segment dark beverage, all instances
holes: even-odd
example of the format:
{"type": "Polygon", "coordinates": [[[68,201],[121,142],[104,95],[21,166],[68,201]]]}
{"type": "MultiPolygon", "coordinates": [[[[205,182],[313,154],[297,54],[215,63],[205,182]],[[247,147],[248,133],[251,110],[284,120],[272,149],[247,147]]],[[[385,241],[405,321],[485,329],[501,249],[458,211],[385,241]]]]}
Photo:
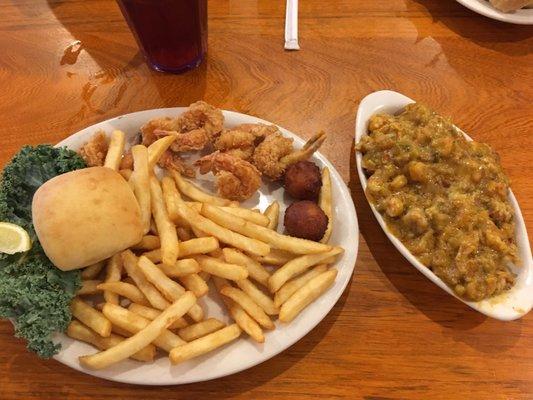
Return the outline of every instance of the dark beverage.
{"type": "Polygon", "coordinates": [[[157,70],[169,72],[180,72],[198,66],[204,57],[207,47],[207,0],[117,0],[122,12],[140,47],[150,65],[157,70]]]}

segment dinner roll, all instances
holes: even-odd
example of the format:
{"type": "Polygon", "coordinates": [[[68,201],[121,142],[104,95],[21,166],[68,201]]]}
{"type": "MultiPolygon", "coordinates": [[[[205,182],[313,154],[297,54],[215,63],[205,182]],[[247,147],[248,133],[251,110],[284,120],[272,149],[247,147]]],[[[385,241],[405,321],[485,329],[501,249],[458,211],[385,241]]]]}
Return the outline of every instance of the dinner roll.
{"type": "Polygon", "coordinates": [[[129,185],[120,174],[113,170],[103,167],[93,167],[74,171],[57,176],[43,184],[34,195],[32,206],[33,223],[40,242],[46,254],[55,266],[65,271],[84,267],[105,259],[141,241],[143,231],[139,206],[129,185]]]}

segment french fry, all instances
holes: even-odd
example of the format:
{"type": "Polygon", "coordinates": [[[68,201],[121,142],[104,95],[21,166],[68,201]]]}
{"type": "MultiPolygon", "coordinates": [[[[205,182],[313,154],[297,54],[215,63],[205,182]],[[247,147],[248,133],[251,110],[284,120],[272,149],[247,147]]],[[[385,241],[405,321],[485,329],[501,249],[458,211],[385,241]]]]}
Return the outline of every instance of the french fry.
{"type": "Polygon", "coordinates": [[[169,357],[172,364],[177,364],[195,357],[205,354],[218,348],[238,338],[242,332],[237,324],[234,324],[183,345],[175,348],[170,352],[169,357]]]}
{"type": "Polygon", "coordinates": [[[221,249],[217,249],[209,253],[209,255],[212,257],[220,259],[221,261],[225,261],[224,256],[221,249]]]}
{"type": "Polygon", "coordinates": [[[214,237],[207,237],[203,238],[197,238],[186,241],[179,244],[180,248],[180,257],[183,258],[193,255],[211,253],[209,252],[215,251],[220,248],[219,241],[214,237]]]}
{"type": "Polygon", "coordinates": [[[146,278],[142,271],[138,268],[138,258],[129,250],[127,250],[122,253],[122,258],[124,267],[129,276],[130,276],[151,305],[156,308],[164,311],[170,304],[161,294],[146,278]]]}
{"type": "MultiPolygon", "coordinates": [[[[301,255],[299,254],[289,253],[288,251],[276,249],[272,249],[268,255],[262,257],[251,255],[249,256],[258,262],[263,265],[270,265],[276,267],[280,267],[286,264],[290,261],[301,255]]],[[[324,260],[324,264],[332,264],[336,261],[334,256],[324,260]]]]}
{"type": "MultiPolygon", "coordinates": [[[[131,176],[127,183],[129,184],[127,185],[129,185],[132,192],[135,192],[135,187],[134,180],[131,176]]],[[[144,230],[143,231],[144,233],[144,230]]]]}
{"type": "Polygon", "coordinates": [[[184,288],[170,278],[158,267],[147,258],[141,255],[138,262],[138,266],[148,281],[154,285],[163,295],[168,301],[174,301],[178,298],[185,292],[184,288]]]}
{"type": "Polygon", "coordinates": [[[298,255],[283,250],[275,249],[271,249],[271,251],[268,255],[264,256],[252,256],[255,260],[262,264],[270,265],[275,266],[281,266],[285,264],[291,260],[297,257],[298,255]]]}
{"type": "MultiPolygon", "coordinates": [[[[132,336],[132,333],[117,326],[112,324],[112,332],[118,335],[124,337],[122,338],[127,338],[132,336]]],[[[103,303],[99,305],[101,305],[101,309],[99,310],[102,310],[106,303],[103,303]]]]}
{"type": "MultiPolygon", "coordinates": [[[[120,306],[111,304],[105,304],[102,311],[105,316],[115,325],[127,331],[131,334],[135,334],[148,326],[151,320],[143,317],[120,306]]],[[[185,343],[180,337],[167,329],[164,329],[158,337],[153,342],[154,345],[168,352],[174,347],[185,343]]]]}
{"type": "Polygon", "coordinates": [[[345,251],[340,247],[336,247],[327,252],[316,254],[311,254],[298,257],[290,261],[282,267],[275,271],[269,279],[269,288],[272,293],[274,293],[280,289],[289,279],[303,272],[310,267],[323,262],[333,256],[340,254],[345,251]]]}
{"type": "Polygon", "coordinates": [[[221,294],[228,297],[236,303],[240,305],[247,313],[263,327],[267,329],[274,329],[274,325],[272,321],[259,305],[256,304],[251,297],[241,290],[230,286],[224,286],[220,291],[221,294]]]}
{"type": "Polygon", "coordinates": [[[158,236],[152,235],[144,235],[140,242],[131,247],[136,250],[150,250],[159,249],[161,246],[160,240],[158,236]]]}
{"type": "Polygon", "coordinates": [[[128,283],[134,286],[136,285],[135,281],[129,276],[125,276],[122,281],[126,283],[128,283]]]}
{"type": "MultiPolygon", "coordinates": [[[[218,292],[220,292],[221,289],[228,286],[231,287],[233,287],[232,286],[229,281],[223,278],[218,277],[214,276],[216,277],[213,277],[213,281],[218,292]]],[[[231,301],[229,298],[222,296],[221,297],[221,298],[225,303],[231,301]]]]}
{"type": "Polygon", "coordinates": [[[234,249],[228,248],[224,248],[222,251],[225,261],[231,264],[235,264],[240,265],[244,267],[248,270],[249,276],[251,278],[265,286],[268,287],[268,281],[270,277],[270,273],[259,263],[251,258],[240,252],[234,249]]]}
{"type": "Polygon", "coordinates": [[[167,150],[176,139],[176,135],[169,135],[165,136],[151,144],[148,148],[148,161],[150,172],[155,167],[163,153],[167,150]]]}
{"type": "Polygon", "coordinates": [[[152,217],[150,224],[150,228],[149,233],[153,234],[154,235],[158,236],[158,233],[157,228],[155,222],[152,217]]]}
{"type": "MultiPolygon", "coordinates": [[[[166,276],[164,272],[151,262],[148,258],[141,256],[138,261],[137,266],[147,280],[161,291],[165,297],[171,301],[174,301],[180,297],[185,293],[185,289],[176,282],[166,276]]],[[[195,304],[187,313],[196,321],[203,319],[203,310],[199,305],[195,304]]]]}
{"type": "Polygon", "coordinates": [[[74,298],[70,304],[70,309],[73,316],[102,337],[108,337],[111,332],[111,322],[105,318],[103,314],[85,302],[78,298],[74,298]]]}
{"type": "Polygon", "coordinates": [[[244,267],[240,265],[227,263],[220,261],[219,259],[203,255],[195,258],[198,263],[199,263],[202,270],[212,275],[218,276],[227,279],[237,281],[237,280],[246,279],[248,276],[248,270],[244,267]]]}
{"type": "Polygon", "coordinates": [[[82,284],[80,288],[76,294],[78,296],[88,295],[92,295],[97,293],[101,290],[96,287],[103,281],[97,280],[82,280],[82,284]]]}
{"type": "MultiPolygon", "coordinates": [[[[196,228],[210,235],[215,237],[222,242],[256,255],[264,255],[268,254],[270,250],[270,246],[267,244],[258,240],[250,238],[234,232],[219,225],[201,215],[197,212],[183,203],[178,205],[178,211],[181,216],[190,223],[193,228],[196,228]]],[[[226,213],[215,207],[215,209],[233,218],[240,218],[226,213]]]]}
{"type": "Polygon", "coordinates": [[[146,147],[142,145],[136,145],[131,148],[134,165],[134,171],[131,179],[133,186],[135,195],[140,208],[144,234],[148,233],[150,229],[151,211],[150,173],[151,169],[149,168],[148,155],[148,151],[146,147]]]}
{"type": "Polygon", "coordinates": [[[274,304],[273,300],[254,285],[251,281],[246,279],[236,281],[237,286],[244,292],[258,305],[264,310],[266,314],[272,315],[276,315],[279,313],[279,309],[274,304]]]}
{"type": "Polygon", "coordinates": [[[281,307],[279,315],[280,322],[290,322],[307,306],[316,299],[323,293],[333,285],[337,274],[337,269],[331,269],[322,273],[308,281],[305,285],[298,289],[281,307]]]}
{"type": "Polygon", "coordinates": [[[174,265],[158,264],[157,263],[157,267],[163,271],[167,276],[175,278],[195,273],[199,273],[201,270],[199,263],[195,259],[189,258],[187,259],[181,259],[177,261],[174,265]]]}
{"type": "MultiPolygon", "coordinates": [[[[240,327],[244,331],[255,341],[259,343],[264,343],[265,339],[263,332],[261,328],[254,319],[249,316],[241,306],[237,304],[227,297],[221,295],[221,298],[225,304],[231,316],[240,327]]],[[[218,292],[224,287],[230,286],[228,282],[225,279],[217,277],[213,277],[213,281],[218,292]]]]}
{"type": "Polygon", "coordinates": [[[196,227],[192,226],[191,225],[191,230],[196,238],[203,238],[210,237],[210,235],[202,231],[196,227]]]}
{"type": "MultiPolygon", "coordinates": [[[[153,308],[136,303],[132,303],[128,306],[128,310],[145,318],[151,320],[155,319],[161,312],[161,311],[153,308]]],[[[175,321],[172,325],[170,325],[168,329],[180,329],[189,326],[185,318],[181,317],[175,321]]]]}
{"type": "MultiPolygon", "coordinates": [[[[209,253],[218,249],[219,249],[219,243],[217,239],[213,237],[206,237],[204,238],[196,238],[185,241],[179,243],[179,255],[182,259],[188,257],[192,255],[203,254],[209,253]]],[[[152,262],[157,263],[161,262],[161,253],[159,249],[157,249],[152,251],[144,253],[143,255],[150,259],[152,262]]]]}
{"type": "Polygon", "coordinates": [[[214,205],[223,206],[230,206],[232,203],[232,201],[211,195],[206,193],[195,185],[189,181],[182,177],[180,173],[172,169],[170,172],[176,183],[181,193],[182,193],[191,199],[203,203],[209,203],[214,205]]]}
{"type": "Polygon", "coordinates": [[[111,136],[107,153],[105,159],[104,163],[104,167],[106,167],[118,171],[124,149],[125,143],[125,135],[123,131],[118,130],[113,131],[111,136]]]}
{"type": "Polygon", "coordinates": [[[320,241],[322,243],[328,243],[330,237],[332,232],[333,226],[332,199],[332,195],[331,180],[329,170],[327,167],[324,167],[322,171],[322,186],[319,195],[318,203],[319,207],[323,210],[326,215],[328,219],[328,223],[326,231],[324,235],[320,241]]]}
{"type": "Polygon", "coordinates": [[[161,257],[163,262],[170,265],[174,264],[178,257],[179,251],[178,240],[175,226],[169,219],[164,202],[161,188],[159,182],[155,176],[150,177],[150,183],[151,203],[152,211],[159,235],[161,243],[161,257]]]}
{"type": "MultiPolygon", "coordinates": [[[[122,273],[122,259],[120,253],[117,253],[110,258],[107,263],[106,268],[106,274],[105,283],[120,281],[122,273]]],[[[110,291],[104,290],[103,295],[105,301],[114,304],[119,304],[119,299],[118,294],[114,293],[110,291]]]]}
{"type": "Polygon", "coordinates": [[[129,181],[133,172],[131,169],[120,169],[119,172],[122,177],[127,181],[129,181]]]}
{"type": "Polygon", "coordinates": [[[84,279],[89,280],[94,279],[98,276],[105,265],[105,261],[101,261],[84,268],[81,273],[81,278],[84,279]]]}
{"type": "MultiPolygon", "coordinates": [[[[249,222],[244,219],[228,213],[220,209],[209,204],[203,203],[201,214],[213,222],[227,229],[250,238],[258,240],[271,246],[272,247],[292,252],[298,254],[307,254],[324,252],[331,250],[331,246],[308,240],[280,234],[268,228],[249,222]]],[[[265,254],[256,254],[259,255],[267,255],[265,254]]]]}
{"type": "Polygon", "coordinates": [[[116,294],[124,297],[134,302],[141,304],[146,305],[150,304],[145,296],[142,291],[135,286],[129,283],[125,282],[117,281],[111,282],[105,282],[98,285],[97,289],[116,294]]]}
{"type": "Polygon", "coordinates": [[[268,217],[256,211],[251,210],[246,208],[225,206],[219,208],[226,212],[238,216],[258,225],[267,227],[270,222],[268,217]]]}
{"type": "Polygon", "coordinates": [[[191,201],[186,201],[185,203],[188,207],[192,208],[198,212],[200,212],[202,207],[202,203],[201,202],[191,201]]]}
{"type": "Polygon", "coordinates": [[[80,357],[80,363],[84,366],[91,369],[102,369],[131,356],[154,341],[166,329],[177,319],[183,316],[191,306],[195,304],[196,299],[192,293],[188,292],[181,297],[152,321],[145,328],[111,348],[96,354],[80,357]]]}
{"type": "MultiPolygon", "coordinates": [[[[114,334],[110,334],[110,336],[105,338],[97,334],[76,320],[72,320],[69,325],[66,332],[69,337],[91,344],[100,350],[104,350],[112,347],[124,340],[124,338],[114,334]]],[[[153,361],[156,353],[156,348],[150,344],[131,356],[131,358],[140,361],[148,362],[153,361]]]]}
{"type": "Polygon", "coordinates": [[[178,227],[176,228],[179,241],[186,241],[190,240],[194,238],[193,234],[189,228],[178,227]]]}
{"type": "Polygon", "coordinates": [[[178,202],[181,200],[181,196],[179,192],[176,187],[175,181],[169,176],[164,176],[161,181],[162,192],[169,218],[175,223],[177,227],[188,228],[190,225],[179,216],[177,209],[178,202]]]}
{"type": "Polygon", "coordinates": [[[211,274],[210,274],[205,271],[202,271],[198,273],[198,274],[202,280],[203,280],[207,283],[210,279],[211,278],[211,274]]]}
{"type": "Polygon", "coordinates": [[[228,298],[228,309],[232,317],[235,321],[241,328],[244,331],[255,341],[258,343],[264,343],[265,339],[263,332],[261,328],[257,322],[251,317],[250,317],[242,307],[234,302],[228,298]]]}
{"type": "Polygon", "coordinates": [[[196,297],[201,297],[205,295],[209,290],[209,288],[205,281],[197,274],[193,273],[194,274],[185,275],[178,278],[183,285],[190,291],[194,293],[196,297]]]}
{"type": "Polygon", "coordinates": [[[156,249],[148,252],[143,253],[142,255],[146,257],[151,261],[154,263],[160,263],[161,261],[161,253],[160,249],[156,249]]]}
{"type": "Polygon", "coordinates": [[[279,220],[279,216],[280,208],[278,201],[274,201],[265,209],[264,214],[269,220],[269,222],[267,226],[268,228],[273,230],[277,230],[279,220]]]}
{"type": "Polygon", "coordinates": [[[225,324],[219,320],[215,318],[209,318],[205,320],[188,326],[184,328],[178,330],[178,335],[184,340],[188,342],[199,338],[223,328],[225,324]]]}
{"type": "Polygon", "coordinates": [[[274,300],[274,305],[279,308],[286,300],[300,288],[302,287],[309,281],[323,272],[327,270],[327,264],[321,264],[316,266],[312,269],[297,277],[291,280],[286,283],[275,293],[274,300]]]}

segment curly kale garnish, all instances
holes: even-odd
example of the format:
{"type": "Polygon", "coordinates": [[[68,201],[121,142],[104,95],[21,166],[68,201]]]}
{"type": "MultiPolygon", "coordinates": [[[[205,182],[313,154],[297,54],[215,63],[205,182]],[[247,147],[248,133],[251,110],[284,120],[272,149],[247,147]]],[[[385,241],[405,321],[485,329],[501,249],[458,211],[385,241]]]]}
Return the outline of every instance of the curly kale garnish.
{"type": "Polygon", "coordinates": [[[65,272],[56,268],[45,255],[36,237],[32,222],[31,204],[35,191],[46,181],[60,174],[86,167],[85,162],[78,154],[65,148],[57,148],[47,145],[40,145],[35,147],[25,146],[20,151],[3,170],[0,185],[0,221],[15,223],[25,228],[32,239],[32,249],[26,253],[11,255],[0,255],[0,317],[13,319],[16,337],[26,338],[28,344],[28,348],[44,358],[50,357],[58,352],[60,346],[52,341],[51,337],[54,332],[65,330],[71,318],[69,304],[80,284],[80,271],[65,272]]]}

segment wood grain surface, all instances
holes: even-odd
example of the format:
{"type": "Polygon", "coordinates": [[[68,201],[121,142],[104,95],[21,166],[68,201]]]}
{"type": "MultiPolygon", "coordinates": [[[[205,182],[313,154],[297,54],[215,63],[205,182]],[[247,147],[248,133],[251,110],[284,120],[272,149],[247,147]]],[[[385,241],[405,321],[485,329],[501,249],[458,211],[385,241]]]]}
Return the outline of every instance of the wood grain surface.
{"type": "Polygon", "coordinates": [[[451,0],[306,0],[300,2],[300,52],[283,51],[284,2],[280,0],[210,0],[209,5],[209,43],[207,60],[198,69],[181,75],[160,74],[147,68],[114,0],[0,0],[0,165],[4,165],[23,144],[54,143],[84,127],[115,116],[144,109],[186,105],[201,98],[221,108],[261,116],[306,137],[323,128],[332,136],[321,151],[332,161],[350,187],[360,221],[361,243],[353,280],[332,312],[307,336],[280,355],[250,370],[210,382],[174,387],[149,388],[108,382],[79,373],[52,360],[44,361],[27,352],[23,341],[14,338],[11,323],[0,321],[0,399],[227,399],[297,399],[314,398],[389,399],[533,399],[533,314],[508,324],[484,317],[438,289],[407,263],[388,241],[371,214],[356,176],[353,152],[354,119],[359,100],[371,91],[390,88],[426,103],[446,115],[477,140],[487,142],[498,151],[530,229],[533,224],[533,169],[531,161],[533,109],[533,28],[496,22],[474,14],[451,0]],[[77,39],[82,44],[68,48],[77,39]]]}

